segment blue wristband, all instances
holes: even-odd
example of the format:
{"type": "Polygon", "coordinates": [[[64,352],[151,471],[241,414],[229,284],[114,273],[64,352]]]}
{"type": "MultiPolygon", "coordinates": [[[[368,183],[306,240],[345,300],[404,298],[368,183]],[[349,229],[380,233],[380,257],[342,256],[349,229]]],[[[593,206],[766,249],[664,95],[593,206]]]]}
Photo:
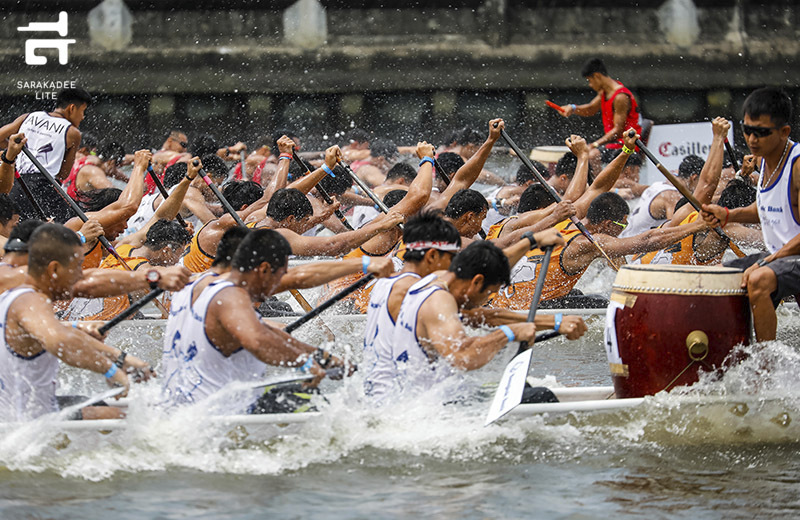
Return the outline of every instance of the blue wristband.
{"type": "Polygon", "coordinates": [[[359,195],[360,193],[360,191],[358,187],[353,185],[352,190],[355,195],[359,195]]]}
{"type": "Polygon", "coordinates": [[[113,362],[111,366],[108,370],[104,375],[107,379],[109,379],[115,375],[118,370],[118,367],[113,362]]]}
{"type": "Polygon", "coordinates": [[[362,256],[362,270],[365,275],[367,274],[367,269],[371,262],[371,258],[367,256],[362,256]]]}
{"type": "Polygon", "coordinates": [[[311,367],[314,363],[314,360],[313,355],[309,355],[309,356],[306,361],[298,370],[303,373],[308,373],[311,367]]]}
{"type": "Polygon", "coordinates": [[[496,204],[496,199],[492,198],[494,199],[491,199],[491,203],[492,207],[495,211],[498,211],[497,202],[496,204]]]}
{"type": "Polygon", "coordinates": [[[508,342],[513,342],[515,339],[515,335],[511,329],[508,325],[503,325],[497,328],[501,331],[506,335],[508,342]]]}
{"type": "Polygon", "coordinates": [[[71,321],[71,327],[77,329],[78,327],[78,321],[71,321]]]}
{"type": "Polygon", "coordinates": [[[574,103],[570,105],[573,110],[573,113],[576,109],[577,111],[577,108],[576,103],[575,105],[574,103]]]}
{"type": "Polygon", "coordinates": [[[558,313],[554,315],[555,324],[554,322],[554,330],[555,332],[559,332],[563,317],[563,313],[558,313]]]}
{"type": "Polygon", "coordinates": [[[82,232],[79,231],[75,234],[77,234],[80,240],[82,245],[86,244],[87,240],[85,236],[82,232]]]}
{"type": "Polygon", "coordinates": [[[335,178],[336,177],[332,169],[327,166],[327,164],[323,164],[322,167],[323,171],[324,171],[330,176],[335,178]]]}
{"type": "Polygon", "coordinates": [[[421,167],[427,162],[434,166],[434,160],[432,157],[426,156],[422,158],[419,164],[419,167],[421,167]]]}

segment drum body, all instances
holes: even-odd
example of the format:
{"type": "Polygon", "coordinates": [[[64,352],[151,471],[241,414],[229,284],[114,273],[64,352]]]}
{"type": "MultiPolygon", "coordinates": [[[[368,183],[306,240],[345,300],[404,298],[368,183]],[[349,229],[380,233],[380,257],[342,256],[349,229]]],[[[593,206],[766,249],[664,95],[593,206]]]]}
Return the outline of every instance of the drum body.
{"type": "Polygon", "coordinates": [[[606,318],[606,348],[617,398],[641,397],[698,381],[698,371],[719,369],[735,346],[750,343],[751,320],[749,303],[745,291],[740,287],[742,271],[733,268],[672,265],[637,265],[621,267],[615,281],[606,318]]]}

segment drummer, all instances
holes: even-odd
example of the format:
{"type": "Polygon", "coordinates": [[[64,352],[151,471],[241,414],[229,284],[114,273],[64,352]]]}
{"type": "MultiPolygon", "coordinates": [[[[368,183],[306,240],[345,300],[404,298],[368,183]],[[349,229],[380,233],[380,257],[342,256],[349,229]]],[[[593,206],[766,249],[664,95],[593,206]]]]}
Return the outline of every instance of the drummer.
{"type": "Polygon", "coordinates": [[[776,339],[777,319],[775,309],[782,299],[788,295],[800,293],[800,277],[796,267],[800,261],[800,211],[797,206],[800,195],[800,147],[789,138],[793,102],[783,90],[771,86],[753,91],[743,105],[744,118],[742,124],[743,132],[751,153],[762,158],[756,202],[748,206],[730,210],[715,204],[703,205],[703,218],[712,226],[721,225],[725,227],[730,223],[761,223],[764,241],[769,253],[758,253],[726,263],[726,265],[745,269],[742,284],[747,289],[753,316],[757,341],[768,341],[776,339]]]}

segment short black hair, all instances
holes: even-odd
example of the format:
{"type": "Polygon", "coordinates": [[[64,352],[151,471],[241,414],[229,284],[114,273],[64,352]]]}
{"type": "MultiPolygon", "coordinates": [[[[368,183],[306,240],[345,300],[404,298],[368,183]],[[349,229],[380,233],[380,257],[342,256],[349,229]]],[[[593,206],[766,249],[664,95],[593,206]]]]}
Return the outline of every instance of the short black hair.
{"type": "Polygon", "coordinates": [[[228,168],[223,159],[217,156],[215,152],[206,154],[201,157],[203,168],[210,176],[214,182],[219,183],[226,179],[228,175],[228,168]]]}
{"type": "Polygon", "coordinates": [[[452,219],[456,219],[467,213],[479,213],[483,210],[489,207],[487,200],[480,192],[470,189],[462,189],[455,193],[449,202],[445,210],[445,215],[452,219]]]}
{"type": "MultiPolygon", "coordinates": [[[[190,150],[192,155],[202,158],[207,155],[216,155],[219,148],[216,138],[210,134],[202,134],[191,142],[190,150]]],[[[204,167],[206,166],[204,162],[204,167]]]]}
{"type": "Polygon", "coordinates": [[[384,157],[387,159],[394,159],[399,153],[396,143],[390,139],[378,138],[370,141],[370,151],[372,157],[384,157]]]}
{"type": "Polygon", "coordinates": [[[101,210],[112,204],[118,200],[123,190],[116,188],[105,188],[94,190],[84,194],[84,198],[79,202],[85,212],[96,212],[101,210]]]}
{"type": "Polygon", "coordinates": [[[587,212],[587,217],[590,223],[597,224],[607,220],[616,221],[622,221],[630,212],[630,208],[623,198],[617,194],[607,192],[599,195],[591,203],[587,212]]]}
{"type": "Polygon", "coordinates": [[[57,94],[56,101],[56,108],[66,108],[71,104],[81,105],[85,103],[88,107],[92,102],[92,97],[90,93],[84,89],[79,87],[74,88],[67,88],[62,90],[57,94]]]}
{"type": "MultiPolygon", "coordinates": [[[[524,163],[519,165],[515,178],[515,183],[521,186],[522,185],[528,182],[537,180],[534,174],[533,174],[524,163]]],[[[551,176],[550,169],[538,161],[530,160],[536,170],[541,174],[544,179],[549,179],[551,176]]]]}
{"type": "Polygon", "coordinates": [[[103,161],[113,161],[116,163],[121,163],[125,156],[125,149],[119,142],[111,141],[102,144],[99,150],[99,158],[103,161]]]}
{"type": "Polygon", "coordinates": [[[293,188],[283,188],[276,191],[272,196],[268,204],[266,215],[279,223],[292,215],[293,215],[297,221],[313,214],[313,207],[305,194],[298,190],[293,188]]]}
{"type": "Polygon", "coordinates": [[[5,225],[13,219],[14,215],[19,215],[20,213],[18,206],[7,194],[0,194],[0,224],[5,225]]]}
{"type": "Polygon", "coordinates": [[[55,261],[64,266],[68,265],[75,257],[76,249],[80,250],[81,242],[76,233],[60,224],[49,223],[38,226],[32,234],[28,243],[28,272],[34,277],[41,276],[50,262],[55,261]]]}
{"type": "MultiPolygon", "coordinates": [[[[406,220],[404,225],[403,236],[403,242],[406,244],[419,241],[439,241],[449,243],[456,243],[460,248],[461,242],[461,237],[458,231],[452,223],[442,218],[440,211],[430,210],[425,210],[406,220]]],[[[419,262],[423,257],[427,250],[407,250],[403,256],[403,260],[409,262],[419,262]]]]}
{"type": "Polygon", "coordinates": [[[699,175],[705,165],[705,161],[697,155],[692,154],[685,157],[681,162],[678,169],[678,176],[682,178],[689,178],[694,175],[699,175]]]}
{"type": "Polygon", "coordinates": [[[485,290],[489,286],[499,284],[510,284],[510,267],[508,259],[501,249],[490,242],[481,240],[473,242],[454,257],[448,270],[454,273],[458,279],[470,280],[479,274],[483,274],[484,282],[481,290],[485,290]]]}
{"type": "Polygon", "coordinates": [[[164,172],[163,181],[164,188],[168,190],[179,183],[188,172],[188,164],[185,162],[177,162],[167,167],[164,172]]]}
{"type": "Polygon", "coordinates": [[[448,176],[452,178],[455,174],[465,163],[464,159],[459,155],[453,152],[442,152],[437,158],[437,162],[448,176]]]}
{"type": "Polygon", "coordinates": [[[462,130],[459,134],[456,142],[460,145],[475,144],[479,144],[483,142],[484,138],[482,134],[477,130],[467,127],[462,130]]]}
{"type": "Polygon", "coordinates": [[[749,95],[746,99],[743,106],[743,113],[748,116],[755,119],[763,115],[768,115],[775,126],[780,127],[790,124],[792,117],[792,102],[789,96],[783,89],[775,87],[765,87],[756,90],[749,95]]]}
{"type": "Polygon", "coordinates": [[[273,230],[261,228],[252,231],[243,238],[233,257],[231,264],[232,268],[241,272],[252,271],[266,261],[271,267],[271,271],[275,272],[287,264],[288,258],[292,253],[290,244],[281,234],[273,230]]]}
{"type": "Polygon", "coordinates": [[[362,129],[358,128],[353,128],[346,133],[347,143],[345,144],[356,143],[370,143],[370,134],[366,131],[362,129]]]}
{"type": "Polygon", "coordinates": [[[336,165],[333,169],[334,177],[327,175],[320,180],[319,185],[331,195],[340,195],[349,189],[353,185],[353,181],[345,169],[340,165],[336,165]]]}
{"type": "Polygon", "coordinates": [[[523,213],[544,208],[548,206],[554,202],[552,197],[547,189],[539,183],[528,186],[520,197],[520,200],[517,209],[518,213],[523,213]]]}
{"type": "Polygon", "coordinates": [[[168,246],[177,246],[176,249],[184,247],[190,242],[192,237],[185,228],[175,221],[169,221],[165,219],[160,219],[151,226],[147,233],[143,246],[147,247],[151,250],[158,250],[168,246]]]}
{"type": "Polygon", "coordinates": [[[385,194],[382,200],[383,203],[389,208],[393,207],[403,199],[407,194],[407,190],[395,189],[397,190],[392,190],[385,194]]]}
{"type": "Polygon", "coordinates": [[[263,196],[264,190],[261,185],[253,181],[233,181],[226,183],[222,190],[222,194],[230,204],[234,210],[238,211],[244,206],[248,206],[254,203],[263,196]]]}
{"type": "Polygon", "coordinates": [[[86,131],[81,131],[81,139],[80,148],[85,148],[89,150],[97,150],[99,145],[99,141],[97,137],[93,133],[86,131]]]}
{"type": "Polygon", "coordinates": [[[31,236],[34,231],[44,224],[43,220],[33,219],[21,222],[14,227],[9,234],[8,239],[4,247],[4,252],[24,253],[28,253],[28,244],[31,236]]]}
{"type": "Polygon", "coordinates": [[[581,76],[585,78],[589,77],[595,73],[599,73],[608,77],[608,73],[605,65],[601,59],[597,58],[592,58],[585,62],[581,70],[581,76]]]}
{"type": "Polygon", "coordinates": [[[212,263],[212,267],[225,266],[229,266],[238,247],[244,238],[251,232],[250,228],[239,226],[235,226],[230,228],[224,233],[217,246],[217,250],[216,255],[212,263]]]}
{"type": "Polygon", "coordinates": [[[573,178],[577,168],[578,160],[576,155],[570,151],[565,153],[558,161],[555,168],[555,175],[557,176],[566,175],[569,179],[573,178]]]}
{"type": "Polygon", "coordinates": [[[717,205],[731,209],[748,206],[756,202],[756,189],[745,181],[735,176],[727,185],[721,193],[717,205]]]}
{"type": "Polygon", "coordinates": [[[388,181],[398,179],[402,179],[409,183],[413,182],[417,173],[411,165],[401,162],[399,162],[390,168],[386,175],[385,180],[388,181]]]}

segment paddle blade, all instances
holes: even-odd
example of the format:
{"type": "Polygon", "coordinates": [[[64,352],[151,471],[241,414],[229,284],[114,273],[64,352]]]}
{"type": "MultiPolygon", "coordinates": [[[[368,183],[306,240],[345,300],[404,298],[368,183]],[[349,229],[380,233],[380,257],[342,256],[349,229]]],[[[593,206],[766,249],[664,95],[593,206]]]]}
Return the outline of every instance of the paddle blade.
{"type": "Polygon", "coordinates": [[[513,359],[506,367],[495,395],[485,422],[486,427],[519,405],[522,399],[526,380],[532,357],[532,349],[528,349],[513,358],[513,359]]]}
{"type": "Polygon", "coordinates": [[[72,416],[75,413],[86,407],[94,405],[100,402],[117,396],[124,392],[126,388],[120,387],[113,388],[89,398],[84,401],[74,405],[63,408],[57,414],[59,418],[64,418],[72,416]]]}
{"type": "Polygon", "coordinates": [[[546,100],[545,102],[547,106],[561,113],[565,112],[564,111],[560,106],[552,102],[553,101],[546,100]]]}

